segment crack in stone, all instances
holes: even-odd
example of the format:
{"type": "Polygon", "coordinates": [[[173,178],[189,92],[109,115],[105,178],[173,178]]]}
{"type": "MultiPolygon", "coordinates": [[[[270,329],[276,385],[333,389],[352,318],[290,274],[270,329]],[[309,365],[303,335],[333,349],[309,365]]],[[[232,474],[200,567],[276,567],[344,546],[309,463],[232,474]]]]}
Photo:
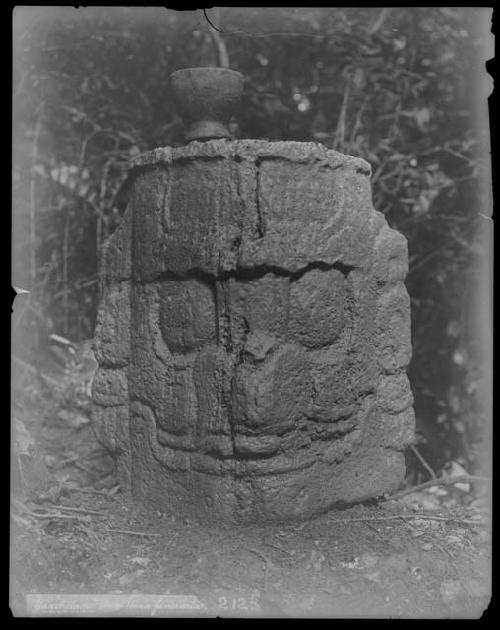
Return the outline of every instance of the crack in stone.
{"type": "Polygon", "coordinates": [[[260,162],[257,160],[255,163],[255,201],[257,216],[257,233],[259,238],[264,238],[266,231],[266,221],[264,211],[261,205],[261,200],[260,202],[261,194],[260,167],[259,169],[260,162]]]}
{"type": "MultiPolygon", "coordinates": [[[[233,370],[235,357],[233,351],[233,341],[231,333],[230,320],[228,292],[228,285],[226,281],[217,280],[214,284],[214,291],[216,311],[217,331],[217,336],[218,342],[229,357],[233,358],[233,370]]],[[[231,383],[228,379],[227,370],[224,364],[218,371],[219,376],[216,387],[217,393],[217,397],[220,407],[226,410],[233,455],[235,454],[235,425],[232,407],[230,388],[231,390],[231,383]]]]}
{"type": "Polygon", "coordinates": [[[335,270],[340,271],[346,278],[351,271],[356,270],[356,267],[337,261],[333,263],[327,263],[323,261],[314,261],[294,271],[288,270],[278,266],[264,264],[251,267],[238,267],[232,270],[225,270],[215,274],[207,272],[198,268],[191,268],[182,273],[171,271],[172,270],[162,272],[158,278],[142,282],[142,284],[147,284],[153,282],[170,280],[182,282],[193,280],[197,280],[213,286],[218,282],[222,282],[232,279],[243,281],[251,281],[258,280],[268,274],[272,274],[281,277],[288,277],[291,282],[295,282],[310,271],[316,269],[324,271],[335,270]]]}

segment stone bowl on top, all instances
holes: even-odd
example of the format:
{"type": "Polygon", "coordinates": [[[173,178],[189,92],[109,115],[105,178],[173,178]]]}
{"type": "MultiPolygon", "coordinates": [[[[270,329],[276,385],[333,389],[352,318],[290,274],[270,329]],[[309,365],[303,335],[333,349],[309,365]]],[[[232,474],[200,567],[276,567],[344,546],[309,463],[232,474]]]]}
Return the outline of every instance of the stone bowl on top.
{"type": "Polygon", "coordinates": [[[186,141],[203,140],[232,137],[228,128],[228,124],[240,100],[244,82],[244,76],[239,72],[225,68],[215,67],[182,68],[171,75],[171,84],[177,108],[187,128],[186,141]]]}

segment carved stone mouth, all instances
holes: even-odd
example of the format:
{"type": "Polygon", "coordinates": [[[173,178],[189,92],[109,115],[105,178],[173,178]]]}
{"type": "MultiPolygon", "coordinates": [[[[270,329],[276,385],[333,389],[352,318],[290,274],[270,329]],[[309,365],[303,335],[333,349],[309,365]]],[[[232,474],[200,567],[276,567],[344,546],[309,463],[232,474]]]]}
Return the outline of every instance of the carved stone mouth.
{"type": "Polygon", "coordinates": [[[327,461],[331,459],[339,461],[350,452],[359,435],[354,419],[341,421],[328,427],[329,431],[310,432],[301,436],[300,429],[281,436],[274,435],[254,436],[238,435],[234,437],[213,434],[214,450],[197,451],[195,445],[190,444],[190,437],[175,435],[158,427],[154,411],[149,405],[136,401],[132,405],[132,422],[146,423],[150,444],[154,457],[168,469],[179,471],[192,470],[211,475],[222,476],[261,476],[281,474],[303,470],[312,466],[320,460],[327,461]],[[265,444],[268,437],[269,450],[264,449],[260,451],[250,440],[257,439],[256,444],[265,444]],[[293,455],[287,453],[286,442],[293,443],[294,450],[293,455]]]}

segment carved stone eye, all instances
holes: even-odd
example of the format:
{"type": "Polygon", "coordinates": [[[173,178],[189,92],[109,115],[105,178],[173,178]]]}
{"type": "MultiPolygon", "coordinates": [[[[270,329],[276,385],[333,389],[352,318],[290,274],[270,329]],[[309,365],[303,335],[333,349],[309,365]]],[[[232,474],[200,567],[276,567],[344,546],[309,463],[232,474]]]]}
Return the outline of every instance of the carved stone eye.
{"type": "Polygon", "coordinates": [[[193,279],[184,281],[167,280],[161,283],[160,292],[160,325],[163,337],[171,352],[189,352],[216,341],[216,312],[213,287],[200,280],[193,279]]]}

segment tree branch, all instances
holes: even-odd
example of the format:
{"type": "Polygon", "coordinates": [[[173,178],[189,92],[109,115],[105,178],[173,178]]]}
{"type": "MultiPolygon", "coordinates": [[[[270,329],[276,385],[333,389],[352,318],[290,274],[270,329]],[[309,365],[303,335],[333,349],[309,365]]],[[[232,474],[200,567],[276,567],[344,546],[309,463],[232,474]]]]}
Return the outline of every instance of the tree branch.
{"type": "MultiPolygon", "coordinates": [[[[219,66],[225,68],[229,68],[229,58],[227,48],[224,40],[220,34],[222,30],[213,24],[213,23],[209,18],[206,12],[206,9],[203,9],[204,15],[206,20],[210,26],[210,34],[214,41],[215,45],[217,49],[218,55],[219,66]]],[[[220,22],[219,13],[219,8],[213,8],[216,13],[216,18],[217,22],[220,22]]]]}

